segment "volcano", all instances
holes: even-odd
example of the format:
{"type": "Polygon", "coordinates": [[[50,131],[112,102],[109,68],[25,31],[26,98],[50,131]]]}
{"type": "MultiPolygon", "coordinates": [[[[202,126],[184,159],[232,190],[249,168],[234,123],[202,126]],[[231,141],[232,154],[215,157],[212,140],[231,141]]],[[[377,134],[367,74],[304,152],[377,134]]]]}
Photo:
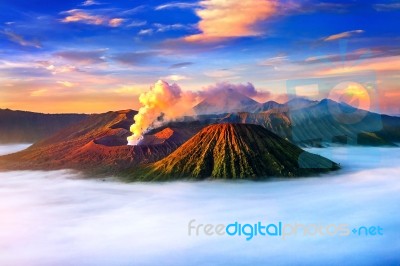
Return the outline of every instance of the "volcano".
{"type": "Polygon", "coordinates": [[[208,178],[225,179],[259,179],[267,177],[289,177],[304,176],[334,170],[340,168],[337,164],[323,157],[309,153],[305,151],[259,125],[249,124],[214,124],[203,129],[168,156],[152,165],[153,169],[146,177],[153,180],[175,179],[184,177],[200,179],[208,178]]]}
{"type": "Polygon", "coordinates": [[[185,129],[178,123],[168,127],[163,127],[153,133],[144,135],[144,145],[132,146],[127,146],[127,138],[130,134],[129,127],[134,122],[133,117],[138,112],[131,110],[121,110],[121,111],[90,115],[83,121],[69,126],[49,137],[37,142],[27,149],[13,154],[0,156],[0,169],[17,170],[29,170],[33,169],[38,170],[73,169],[85,171],[93,171],[100,174],[107,173],[117,174],[128,168],[134,168],[143,163],[151,163],[164,158],[205,126],[198,123],[185,123],[185,129]]]}

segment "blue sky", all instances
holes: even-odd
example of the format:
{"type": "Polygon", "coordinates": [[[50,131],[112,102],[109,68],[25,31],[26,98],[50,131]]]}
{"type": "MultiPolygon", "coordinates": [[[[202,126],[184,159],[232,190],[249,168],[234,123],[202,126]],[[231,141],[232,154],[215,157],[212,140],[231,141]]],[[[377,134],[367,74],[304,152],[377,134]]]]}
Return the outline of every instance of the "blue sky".
{"type": "Polygon", "coordinates": [[[138,107],[137,96],[159,79],[177,83],[184,90],[201,90],[219,82],[240,83],[250,82],[260,91],[270,91],[269,97],[256,99],[260,101],[271,100],[284,101],[287,92],[286,85],[288,79],[311,78],[322,78],[333,75],[351,75],[369,71],[374,71],[378,83],[382,109],[390,113],[400,113],[397,105],[400,95],[398,86],[400,65],[400,30],[398,23],[400,12],[400,1],[280,1],[258,0],[229,1],[217,0],[174,2],[164,1],[142,1],[126,0],[120,1],[92,0],[80,1],[4,0],[0,5],[0,108],[24,109],[47,112],[96,112],[138,107]]]}

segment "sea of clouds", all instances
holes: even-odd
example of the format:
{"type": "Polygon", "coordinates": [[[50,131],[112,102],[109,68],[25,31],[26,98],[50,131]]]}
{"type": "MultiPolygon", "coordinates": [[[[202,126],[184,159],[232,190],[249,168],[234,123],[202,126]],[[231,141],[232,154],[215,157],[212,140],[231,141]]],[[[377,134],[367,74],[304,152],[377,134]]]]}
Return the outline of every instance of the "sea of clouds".
{"type": "MultiPolygon", "coordinates": [[[[221,182],[217,181],[195,182],[139,183],[124,184],[115,181],[83,180],[81,174],[73,171],[24,171],[0,172],[0,265],[142,265],[353,265],[400,265],[400,148],[331,148],[309,150],[341,163],[343,169],[338,172],[317,177],[285,180],[279,179],[263,182],[221,182]],[[270,237],[256,237],[247,242],[244,237],[214,236],[188,236],[188,222],[195,218],[197,223],[263,222],[272,223],[280,221],[287,223],[315,223],[319,224],[346,223],[352,226],[382,226],[383,236],[295,236],[285,239],[270,237]]],[[[15,151],[9,147],[0,153],[15,151]]]]}
{"type": "Polygon", "coordinates": [[[0,156],[3,155],[14,153],[27,148],[32,144],[9,144],[7,145],[0,145],[0,156]]]}

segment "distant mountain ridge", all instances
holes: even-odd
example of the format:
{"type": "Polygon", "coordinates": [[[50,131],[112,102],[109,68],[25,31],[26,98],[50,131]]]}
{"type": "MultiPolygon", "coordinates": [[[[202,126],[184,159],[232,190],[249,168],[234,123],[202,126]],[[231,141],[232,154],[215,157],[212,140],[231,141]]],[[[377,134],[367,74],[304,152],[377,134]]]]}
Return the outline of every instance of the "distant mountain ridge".
{"type": "Polygon", "coordinates": [[[0,143],[6,144],[9,143],[32,143],[52,135],[58,131],[71,125],[80,122],[89,117],[89,115],[83,114],[47,114],[22,111],[15,111],[7,109],[0,109],[0,143]]]}
{"type": "Polygon", "coordinates": [[[245,110],[250,111],[254,110],[260,106],[260,103],[232,89],[227,89],[214,92],[213,94],[208,96],[201,102],[195,106],[193,108],[196,114],[215,114],[222,113],[243,111],[245,110]]]}
{"type": "MultiPolygon", "coordinates": [[[[394,142],[400,142],[400,118],[364,111],[343,103],[338,103],[327,98],[320,101],[313,101],[302,98],[296,98],[282,104],[271,101],[262,104],[252,100],[241,94],[237,93],[235,109],[240,109],[238,103],[244,102],[246,106],[256,112],[243,111],[213,114],[206,114],[182,118],[177,121],[167,123],[159,128],[153,129],[143,138],[143,145],[153,145],[172,142],[179,145],[191,137],[205,126],[210,124],[225,123],[241,123],[258,124],[286,139],[298,145],[305,146],[318,146],[333,142],[357,145],[382,146],[380,145],[394,146],[394,142]],[[361,122],[353,123],[343,123],[339,120],[347,116],[357,119],[362,117],[361,122]],[[162,134],[157,132],[167,129],[162,134]]],[[[50,115],[6,110],[14,114],[19,114],[20,118],[16,119],[9,115],[5,116],[8,120],[0,120],[0,122],[12,121],[0,129],[0,142],[29,142],[44,139],[61,129],[65,129],[87,119],[97,115],[50,115]],[[41,123],[36,122],[31,116],[42,117],[41,123]],[[71,119],[65,122],[64,116],[71,119]],[[35,133],[36,128],[44,127],[35,133]],[[54,123],[46,123],[46,121],[54,121],[54,123]]],[[[98,144],[113,145],[126,145],[126,140],[122,136],[109,136],[96,141],[98,144]]],[[[113,127],[125,128],[127,132],[125,135],[129,135],[129,128],[134,122],[133,117],[121,121],[113,127]]],[[[83,133],[75,127],[75,135],[83,133]]],[[[229,100],[223,99],[224,103],[228,104],[229,100]]]]}
{"type": "Polygon", "coordinates": [[[218,91],[210,95],[209,95],[200,103],[193,107],[193,109],[197,115],[212,114],[217,114],[241,112],[257,113],[267,111],[273,109],[277,109],[282,110],[289,109],[293,110],[308,107],[314,105],[318,103],[318,101],[309,100],[305,98],[301,98],[297,97],[290,100],[283,104],[272,101],[268,101],[264,103],[260,103],[249,97],[239,92],[232,89],[227,89],[225,90],[218,91]]]}
{"type": "Polygon", "coordinates": [[[302,146],[320,146],[326,143],[336,143],[356,145],[381,146],[395,146],[394,142],[400,142],[400,118],[382,115],[356,108],[352,106],[327,99],[319,101],[312,101],[305,99],[301,99],[283,104],[278,108],[270,109],[259,113],[245,112],[229,113],[214,115],[208,115],[198,116],[199,121],[206,121],[210,120],[214,123],[248,123],[261,125],[282,137],[302,146]]]}

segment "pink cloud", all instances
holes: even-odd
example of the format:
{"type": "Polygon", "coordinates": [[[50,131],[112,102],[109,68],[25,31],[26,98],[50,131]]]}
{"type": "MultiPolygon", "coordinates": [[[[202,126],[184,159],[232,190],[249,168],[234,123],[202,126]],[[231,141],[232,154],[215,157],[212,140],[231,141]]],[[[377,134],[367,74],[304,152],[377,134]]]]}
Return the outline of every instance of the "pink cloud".
{"type": "Polygon", "coordinates": [[[223,39],[236,37],[255,36],[260,35],[264,33],[254,28],[258,22],[265,20],[273,15],[276,11],[277,4],[276,1],[270,0],[247,0],[235,1],[213,0],[207,0],[200,2],[201,9],[197,9],[196,13],[201,19],[197,26],[202,33],[188,36],[184,39],[187,41],[197,42],[198,41],[206,42],[223,39]]]}
{"type": "Polygon", "coordinates": [[[352,30],[354,31],[349,31],[336,34],[328,36],[323,39],[325,41],[332,41],[345,38],[348,38],[358,34],[364,33],[364,30],[352,30]]]}
{"type": "Polygon", "coordinates": [[[108,25],[109,23],[109,26],[113,27],[117,27],[121,25],[125,20],[121,18],[112,18],[114,19],[110,19],[108,25]]]}
{"type": "Polygon", "coordinates": [[[93,25],[104,25],[113,27],[117,27],[121,25],[124,21],[124,19],[120,18],[109,18],[105,16],[91,14],[83,10],[79,9],[73,9],[62,13],[66,13],[67,15],[63,20],[62,18],[61,22],[66,23],[71,23],[78,22],[93,25]]]}
{"type": "Polygon", "coordinates": [[[332,75],[337,75],[351,73],[371,71],[382,72],[395,72],[400,70],[400,56],[393,56],[389,57],[385,57],[373,58],[365,61],[361,64],[354,65],[340,66],[327,69],[319,69],[314,73],[319,76],[332,75]]]}

